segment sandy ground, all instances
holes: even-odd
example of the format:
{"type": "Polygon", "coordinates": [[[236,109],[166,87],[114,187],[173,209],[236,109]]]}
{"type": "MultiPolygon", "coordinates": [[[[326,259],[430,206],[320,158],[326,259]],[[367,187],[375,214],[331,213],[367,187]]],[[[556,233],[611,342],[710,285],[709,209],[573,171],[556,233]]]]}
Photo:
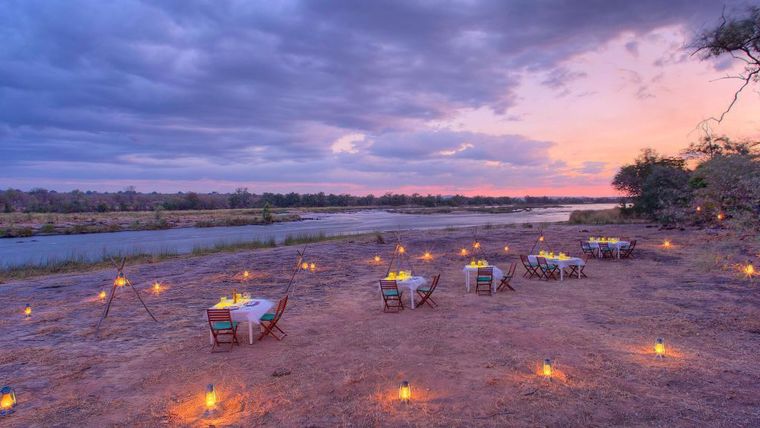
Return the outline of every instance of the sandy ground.
{"type": "MultiPolygon", "coordinates": [[[[270,338],[248,345],[247,328],[241,328],[242,345],[227,353],[211,353],[203,311],[235,286],[264,298],[279,299],[296,249],[288,247],[215,255],[128,267],[127,273],[160,321],[153,323],[129,291],[119,294],[97,337],[93,331],[103,308],[95,294],[113,280],[113,271],[58,275],[0,285],[0,382],[14,386],[19,400],[16,413],[0,420],[1,426],[318,426],[760,426],[760,286],[729,272],[704,272],[691,255],[709,238],[701,232],[660,231],[640,225],[593,227],[556,225],[545,230],[552,248],[578,254],[578,239],[591,235],[628,236],[639,239],[635,260],[589,262],[588,279],[548,282],[518,278],[512,282],[517,291],[486,297],[465,293],[461,259],[456,250],[472,242],[472,230],[402,233],[408,251],[415,256],[429,249],[436,259],[414,264],[423,275],[443,274],[436,296],[439,305],[385,315],[376,286],[386,267],[372,264],[372,255],[390,256],[393,244],[376,244],[372,238],[310,244],[306,258],[319,266],[317,272],[302,274],[280,325],[290,334],[280,343],[270,338]],[[203,389],[208,382],[216,384],[221,404],[215,416],[203,416],[203,389]],[[406,378],[413,386],[413,401],[406,406],[397,402],[398,384],[406,378]],[[541,359],[554,358],[557,376],[549,382],[537,374],[541,359]],[[659,336],[665,337],[669,356],[659,361],[653,354],[653,341],[659,336]],[[256,278],[243,288],[233,277],[248,268],[256,278]],[[159,295],[148,292],[150,283],[157,280],[166,284],[159,295]],[[34,306],[32,318],[24,321],[21,311],[27,302],[34,306]],[[674,249],[659,247],[665,236],[673,240],[674,249]],[[272,376],[280,368],[291,374],[272,376]]],[[[482,245],[491,261],[504,268],[533,245],[536,229],[508,227],[480,231],[482,245]]]]}

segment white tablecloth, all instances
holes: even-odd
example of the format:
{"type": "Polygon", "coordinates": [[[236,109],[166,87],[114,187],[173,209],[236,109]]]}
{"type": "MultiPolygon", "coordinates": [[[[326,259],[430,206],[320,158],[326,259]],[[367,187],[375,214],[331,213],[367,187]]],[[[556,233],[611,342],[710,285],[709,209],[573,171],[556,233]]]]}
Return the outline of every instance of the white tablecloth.
{"type": "MultiPolygon", "coordinates": [[[[223,309],[232,306],[238,306],[239,309],[231,309],[231,317],[234,322],[248,322],[249,338],[249,343],[253,345],[253,324],[260,325],[260,318],[274,306],[274,302],[264,299],[253,299],[247,300],[243,299],[236,304],[226,303],[219,302],[210,309],[223,309]],[[258,303],[252,306],[245,306],[246,303],[253,303],[258,301],[258,303]]],[[[211,342],[213,345],[213,335],[211,335],[211,342]]]]}
{"type": "MultiPolygon", "coordinates": [[[[468,293],[470,290],[470,275],[472,271],[477,275],[478,266],[473,266],[468,264],[462,269],[465,274],[465,284],[468,293]]],[[[503,277],[503,273],[498,267],[494,266],[480,266],[481,267],[493,267],[493,283],[492,285],[494,293],[499,283],[503,277]]]]}
{"type": "MultiPolygon", "coordinates": [[[[566,258],[562,259],[556,258],[551,258],[546,256],[534,255],[529,255],[528,258],[530,263],[537,264],[537,257],[544,257],[548,264],[558,265],[560,272],[560,280],[564,280],[564,269],[570,266],[576,266],[580,267],[586,265],[583,259],[575,257],[566,258]]],[[[580,279],[580,269],[578,269],[577,275],[580,279]]]]}
{"type": "MultiPolygon", "coordinates": [[[[412,276],[402,280],[396,279],[395,280],[399,288],[407,288],[410,292],[410,296],[411,308],[414,309],[415,307],[414,302],[414,298],[415,292],[418,288],[427,284],[429,282],[424,277],[418,276],[412,276]]],[[[383,278],[386,280],[392,280],[387,278],[383,278]]],[[[381,290],[381,299],[383,298],[381,290]]],[[[378,281],[378,288],[380,286],[378,281]]],[[[384,299],[383,301],[383,308],[384,306],[384,299]]]]}
{"type": "MultiPolygon", "coordinates": [[[[630,245],[630,241],[618,241],[616,242],[606,242],[610,248],[614,251],[617,258],[621,257],[620,256],[620,252],[621,248],[625,248],[630,245]]],[[[594,249],[599,250],[599,241],[590,240],[586,242],[594,249]]],[[[602,257],[601,251],[597,251],[597,257],[602,257]]]]}

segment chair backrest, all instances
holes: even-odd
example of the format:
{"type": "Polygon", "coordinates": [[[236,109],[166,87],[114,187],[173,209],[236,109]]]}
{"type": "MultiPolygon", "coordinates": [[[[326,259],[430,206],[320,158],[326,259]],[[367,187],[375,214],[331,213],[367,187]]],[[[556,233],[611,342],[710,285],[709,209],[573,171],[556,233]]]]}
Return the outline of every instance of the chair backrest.
{"type": "Polygon", "coordinates": [[[512,278],[514,275],[516,268],[517,264],[514,262],[512,262],[505,277],[510,278],[512,278]]]}
{"type": "Polygon", "coordinates": [[[232,322],[230,309],[207,309],[207,315],[209,324],[213,326],[213,323],[218,322],[232,322]]]}
{"type": "Polygon", "coordinates": [[[440,274],[433,276],[433,278],[430,287],[428,288],[429,290],[427,294],[430,295],[434,291],[437,286],[441,275],[440,274]]]}
{"type": "Polygon", "coordinates": [[[579,240],[583,252],[585,253],[586,252],[593,251],[593,247],[591,247],[590,243],[585,241],[579,240]]]}
{"type": "Polygon", "coordinates": [[[631,251],[635,248],[637,241],[638,240],[631,240],[628,247],[628,250],[631,251]]]}
{"type": "Polygon", "coordinates": [[[520,255],[521,262],[522,262],[525,268],[529,268],[531,265],[529,257],[525,255],[520,255]]]}
{"type": "Polygon", "coordinates": [[[380,280],[380,286],[381,290],[396,290],[397,292],[398,288],[397,281],[395,280],[380,280]]]}
{"type": "Polygon", "coordinates": [[[598,244],[601,251],[607,252],[612,251],[608,243],[604,242],[601,242],[598,244]]]}
{"type": "Polygon", "coordinates": [[[548,264],[545,257],[536,257],[538,265],[543,268],[544,268],[548,269],[548,264]]]}
{"type": "Polygon", "coordinates": [[[277,307],[275,311],[275,315],[273,321],[276,322],[282,315],[283,314],[287,304],[288,298],[289,296],[286,294],[278,303],[277,307]]]}
{"type": "Polygon", "coordinates": [[[482,283],[488,282],[492,282],[493,278],[493,267],[479,267],[477,273],[477,282],[482,283]]]}

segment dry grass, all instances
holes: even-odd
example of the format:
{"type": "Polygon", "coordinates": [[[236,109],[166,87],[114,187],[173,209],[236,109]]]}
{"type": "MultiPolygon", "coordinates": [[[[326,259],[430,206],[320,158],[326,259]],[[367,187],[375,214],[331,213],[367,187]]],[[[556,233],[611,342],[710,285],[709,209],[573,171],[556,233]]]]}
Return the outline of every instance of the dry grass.
{"type": "Polygon", "coordinates": [[[597,210],[578,210],[571,212],[568,222],[570,224],[604,225],[613,224],[619,224],[640,223],[645,222],[645,220],[629,215],[623,214],[620,208],[611,208],[613,209],[597,210]]]}

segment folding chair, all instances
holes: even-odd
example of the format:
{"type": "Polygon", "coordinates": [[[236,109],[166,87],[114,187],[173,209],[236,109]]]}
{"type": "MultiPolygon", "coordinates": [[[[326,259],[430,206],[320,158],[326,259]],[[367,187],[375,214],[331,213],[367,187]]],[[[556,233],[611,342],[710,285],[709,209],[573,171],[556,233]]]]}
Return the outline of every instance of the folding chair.
{"type": "Polygon", "coordinates": [[[551,279],[558,279],[559,273],[559,267],[553,264],[549,264],[546,259],[547,258],[541,257],[537,257],[537,263],[538,261],[539,268],[543,275],[544,279],[548,280],[551,279]]]}
{"type": "Polygon", "coordinates": [[[288,335],[276,325],[282,316],[286,307],[289,295],[285,295],[279,302],[274,313],[265,313],[260,319],[260,325],[263,331],[258,338],[258,340],[262,340],[265,336],[270,335],[279,341],[288,335]],[[276,335],[275,329],[280,332],[281,336],[276,335]]]}
{"type": "Polygon", "coordinates": [[[535,276],[541,277],[542,275],[538,270],[538,264],[532,263],[529,258],[525,255],[520,255],[521,261],[526,271],[522,276],[529,279],[535,276]]]}
{"type": "Polygon", "coordinates": [[[604,242],[600,242],[599,245],[599,251],[603,259],[604,258],[613,258],[615,257],[614,252],[614,250],[610,247],[608,243],[604,242]]]}
{"type": "Polygon", "coordinates": [[[476,294],[481,295],[492,295],[493,279],[493,267],[479,267],[477,272],[476,283],[476,294]]]}
{"type": "Polygon", "coordinates": [[[584,255],[592,257],[597,257],[597,250],[593,247],[591,246],[589,242],[586,242],[581,240],[580,243],[582,251],[584,255]]]}
{"type": "Polygon", "coordinates": [[[235,344],[239,344],[237,337],[237,332],[238,322],[233,322],[231,318],[231,313],[229,309],[207,309],[207,316],[214,343],[212,347],[212,353],[216,347],[224,343],[230,343],[229,352],[235,344]],[[224,336],[231,336],[230,342],[223,342],[218,339],[224,336]]]}
{"type": "MultiPolygon", "coordinates": [[[[566,268],[565,273],[565,277],[576,278],[580,277],[581,278],[587,278],[587,276],[584,272],[585,264],[583,265],[570,265],[566,268]]],[[[588,262],[588,256],[586,260],[588,262]]]]}
{"type": "Polygon", "coordinates": [[[440,273],[439,275],[434,276],[431,283],[430,287],[421,287],[416,290],[416,292],[420,298],[420,300],[414,304],[418,307],[426,303],[432,308],[439,306],[431,297],[437,286],[440,278],[440,273]]]}
{"type": "Polygon", "coordinates": [[[404,309],[404,306],[401,297],[401,293],[398,288],[396,280],[380,280],[380,288],[384,303],[384,312],[398,312],[404,309]]]}
{"type": "Polygon", "coordinates": [[[637,241],[635,240],[631,240],[629,245],[625,247],[621,247],[620,252],[620,258],[629,258],[631,257],[636,245],[637,241]]]}
{"type": "Polygon", "coordinates": [[[508,271],[502,278],[497,290],[498,292],[504,288],[508,288],[509,290],[516,291],[510,284],[510,282],[514,276],[517,264],[514,262],[512,262],[508,271]]]}

